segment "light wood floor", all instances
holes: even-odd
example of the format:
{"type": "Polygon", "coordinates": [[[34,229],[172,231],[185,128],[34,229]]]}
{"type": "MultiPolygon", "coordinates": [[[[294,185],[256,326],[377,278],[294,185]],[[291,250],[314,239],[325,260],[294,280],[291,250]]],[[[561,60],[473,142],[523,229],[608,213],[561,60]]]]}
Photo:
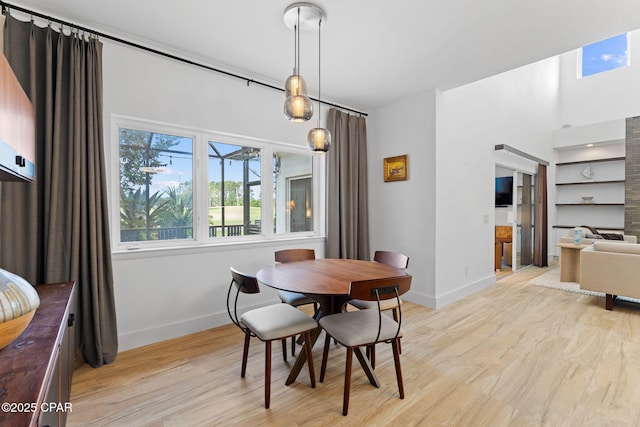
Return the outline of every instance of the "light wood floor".
{"type": "MultiPolygon", "coordinates": [[[[376,372],[383,386],[379,390],[370,385],[355,361],[349,416],[341,416],[344,367],[344,348],[332,345],[326,381],[311,389],[306,368],[289,388],[283,383],[291,365],[283,363],[279,345],[274,346],[271,410],[263,407],[264,346],[258,341],[252,342],[246,379],[239,378],[242,334],[232,325],[121,353],[113,364],[98,369],[82,366],[75,373],[72,389],[73,410],[68,419],[69,426],[113,426],[350,425],[503,426],[640,426],[640,306],[622,302],[609,312],[600,298],[524,284],[545,269],[532,268],[505,278],[492,287],[436,311],[409,303],[403,304],[404,336],[401,355],[406,397],[399,400],[390,346],[378,346],[376,372]]],[[[322,336],[313,350],[317,374],[321,359],[322,336]]]]}

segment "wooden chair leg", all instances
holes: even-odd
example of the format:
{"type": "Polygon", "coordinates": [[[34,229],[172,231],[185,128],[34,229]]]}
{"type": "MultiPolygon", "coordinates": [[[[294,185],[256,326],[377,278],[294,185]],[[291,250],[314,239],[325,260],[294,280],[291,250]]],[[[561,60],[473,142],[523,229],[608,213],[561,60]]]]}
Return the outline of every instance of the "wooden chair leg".
{"type": "Polygon", "coordinates": [[[316,388],[315,373],[312,354],[311,344],[312,346],[311,336],[309,331],[304,333],[304,337],[305,341],[304,346],[306,351],[307,359],[307,363],[309,368],[309,372],[311,383],[312,388],[316,388]]]}
{"type": "Polygon", "coordinates": [[[353,353],[353,347],[347,347],[345,370],[344,392],[343,403],[343,416],[346,416],[348,414],[348,410],[350,393],[351,377],[353,353]]]}
{"type": "Polygon", "coordinates": [[[286,362],[287,362],[287,349],[286,338],[281,340],[282,344],[283,361],[286,362]]]}
{"type": "Polygon", "coordinates": [[[245,337],[243,351],[242,362],[241,373],[241,377],[244,378],[245,376],[247,363],[248,353],[250,341],[250,335],[246,333],[245,332],[245,337]]]}
{"type": "MultiPolygon", "coordinates": [[[[398,310],[397,308],[393,308],[392,311],[392,313],[394,321],[398,322],[398,310]]],[[[401,347],[400,340],[398,340],[398,344],[399,354],[403,353],[402,352],[401,347]]]]}
{"type": "Polygon", "coordinates": [[[265,402],[265,407],[267,410],[270,406],[271,374],[271,364],[272,348],[271,341],[266,341],[265,344],[265,392],[264,396],[265,402]]]}
{"type": "Polygon", "coordinates": [[[375,345],[368,345],[366,348],[365,352],[367,359],[369,359],[372,369],[375,369],[375,345]]]}
{"type": "Polygon", "coordinates": [[[322,383],[324,381],[326,370],[328,355],[331,338],[331,337],[327,332],[325,339],[322,362],[321,367],[321,372],[319,381],[322,383]]]}
{"type": "Polygon", "coordinates": [[[610,294],[606,294],[605,305],[606,310],[612,310],[615,302],[618,296],[610,294]]]}
{"type": "Polygon", "coordinates": [[[292,336],[291,339],[291,351],[292,357],[295,357],[295,352],[296,340],[296,336],[292,336]]]}
{"type": "Polygon", "coordinates": [[[370,347],[369,354],[369,358],[372,369],[375,369],[375,344],[372,345],[368,347],[370,347]]]}
{"type": "Polygon", "coordinates": [[[400,360],[399,349],[399,340],[397,339],[392,342],[393,353],[398,386],[400,398],[404,400],[404,391],[402,375],[400,360]]]}

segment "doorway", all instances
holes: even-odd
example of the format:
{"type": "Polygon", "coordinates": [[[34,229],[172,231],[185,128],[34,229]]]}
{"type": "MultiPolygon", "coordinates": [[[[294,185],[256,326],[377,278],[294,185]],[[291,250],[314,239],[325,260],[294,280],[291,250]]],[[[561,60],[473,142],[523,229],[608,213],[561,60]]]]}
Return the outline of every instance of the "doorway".
{"type": "Polygon", "coordinates": [[[516,214],[515,247],[516,251],[515,258],[515,266],[514,271],[520,270],[528,266],[533,265],[534,259],[534,236],[535,212],[536,176],[525,172],[517,172],[517,195],[516,214]]]}
{"type": "Polygon", "coordinates": [[[534,245],[535,203],[537,175],[532,171],[500,165],[496,165],[495,238],[496,252],[495,270],[496,276],[499,278],[533,265],[534,261],[534,245]]]}

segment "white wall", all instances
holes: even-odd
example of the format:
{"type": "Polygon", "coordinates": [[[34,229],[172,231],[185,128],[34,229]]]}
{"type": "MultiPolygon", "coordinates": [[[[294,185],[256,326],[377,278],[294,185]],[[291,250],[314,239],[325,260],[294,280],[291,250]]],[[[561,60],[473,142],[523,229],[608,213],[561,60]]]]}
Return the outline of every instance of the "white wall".
{"type": "Polygon", "coordinates": [[[496,163],[519,171],[530,169],[530,162],[506,158],[495,153],[495,144],[506,144],[543,159],[552,160],[552,130],[558,126],[558,59],[550,59],[453,90],[425,92],[414,97],[377,110],[370,115],[374,120],[369,133],[370,189],[373,196],[370,202],[371,239],[372,249],[390,247],[407,253],[411,258],[409,271],[415,276],[412,291],[407,299],[435,308],[440,307],[494,283],[493,256],[495,215],[494,182],[496,163]],[[382,179],[382,158],[406,153],[410,157],[409,181],[396,183],[384,183],[382,179]]]}
{"type": "Polygon", "coordinates": [[[402,252],[410,257],[408,271],[413,277],[411,292],[405,298],[411,301],[431,307],[435,306],[435,216],[435,173],[436,169],[435,146],[435,92],[426,92],[372,112],[367,122],[368,130],[368,154],[370,241],[371,250],[389,250],[402,252]],[[383,158],[408,154],[408,181],[383,182],[383,158]]]}
{"type": "Polygon", "coordinates": [[[553,155],[551,147],[552,131],[557,125],[558,109],[558,59],[549,59],[458,88],[440,93],[437,107],[436,188],[436,291],[437,306],[444,305],[495,282],[493,269],[494,221],[494,180],[496,163],[516,170],[523,169],[520,158],[511,160],[494,152],[495,144],[505,144],[542,159],[551,160],[553,155]]]}
{"type": "MultiPolygon", "coordinates": [[[[111,115],[115,114],[185,126],[301,145],[306,144],[307,131],[317,123],[290,123],[283,115],[284,94],[217,74],[111,42],[104,41],[103,61],[105,137],[111,196],[117,189],[117,135],[111,135],[111,115]]],[[[231,245],[204,248],[145,252],[115,253],[113,259],[116,306],[120,351],[224,324],[229,322],[226,311],[226,291],[230,281],[229,266],[235,266],[254,275],[260,267],[273,263],[273,251],[289,247],[307,247],[315,249],[318,257],[324,257],[325,238],[231,245]]],[[[265,289],[259,303],[277,300],[274,290],[265,289]]]]}

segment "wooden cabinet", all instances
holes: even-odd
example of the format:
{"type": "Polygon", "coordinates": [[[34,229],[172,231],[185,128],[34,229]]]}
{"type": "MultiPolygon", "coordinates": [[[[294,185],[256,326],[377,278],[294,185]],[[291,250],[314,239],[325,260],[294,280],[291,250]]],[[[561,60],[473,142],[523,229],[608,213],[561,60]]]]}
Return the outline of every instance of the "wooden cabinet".
{"type": "MultiPolygon", "coordinates": [[[[504,243],[512,243],[512,226],[495,226],[495,243],[494,266],[495,270],[500,270],[502,262],[504,250],[504,243]]],[[[509,261],[508,265],[511,265],[511,261],[509,261]]]]}
{"type": "Polygon", "coordinates": [[[625,157],[611,157],[598,159],[556,163],[556,181],[557,199],[555,205],[558,209],[556,228],[572,228],[582,225],[589,225],[601,230],[622,230],[624,226],[625,184],[625,157]]]}
{"type": "Polygon", "coordinates": [[[4,55],[0,51],[0,180],[7,181],[33,181],[35,177],[35,118],[33,106],[14,74],[4,55]]]}
{"type": "Polygon", "coordinates": [[[0,351],[0,401],[4,405],[0,414],[0,426],[65,426],[67,413],[71,411],[70,396],[70,389],[74,363],[74,327],[75,313],[74,282],[36,286],[41,302],[30,325],[17,339],[0,351]]]}

